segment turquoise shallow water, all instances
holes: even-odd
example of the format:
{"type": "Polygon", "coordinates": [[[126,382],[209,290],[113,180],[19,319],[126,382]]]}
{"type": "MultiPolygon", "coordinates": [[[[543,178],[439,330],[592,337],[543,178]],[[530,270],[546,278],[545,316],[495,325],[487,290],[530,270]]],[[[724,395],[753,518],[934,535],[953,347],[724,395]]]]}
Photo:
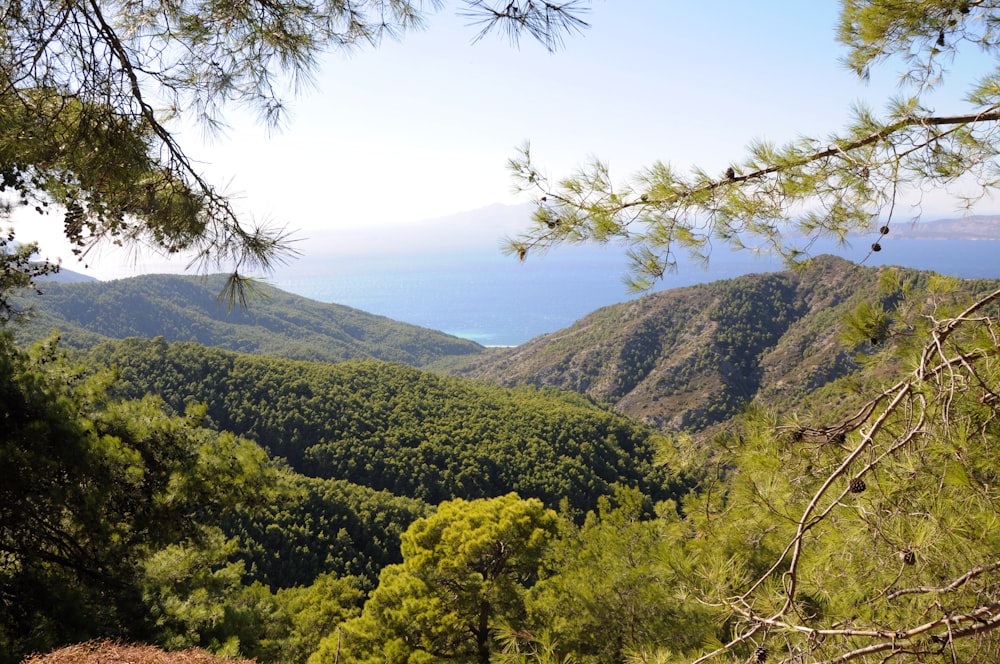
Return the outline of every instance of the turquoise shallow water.
{"type": "MultiPolygon", "coordinates": [[[[583,246],[569,247],[521,263],[496,251],[459,251],[430,254],[336,258],[305,256],[276,274],[272,283],[281,289],[324,302],[332,302],[470,339],[485,345],[518,345],[536,336],[562,329],[595,309],[638,296],[628,292],[621,280],[627,264],[620,248],[583,246]]],[[[898,240],[884,243],[884,250],[867,258],[867,265],[895,264],[971,278],[1000,278],[1000,241],[934,240],[898,240]]],[[[682,264],[677,274],[669,275],[657,290],[782,269],[781,260],[725,250],[714,253],[709,270],[695,264],[682,264]]],[[[858,262],[868,253],[868,242],[859,242],[855,248],[816,247],[814,253],[833,253],[858,262]]]]}

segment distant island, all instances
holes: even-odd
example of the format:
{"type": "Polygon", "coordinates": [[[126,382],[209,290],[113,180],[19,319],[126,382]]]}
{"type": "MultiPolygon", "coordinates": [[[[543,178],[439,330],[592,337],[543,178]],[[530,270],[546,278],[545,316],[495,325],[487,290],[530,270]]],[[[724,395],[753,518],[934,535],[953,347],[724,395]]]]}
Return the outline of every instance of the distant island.
{"type": "Polygon", "coordinates": [[[897,233],[899,238],[904,239],[937,240],[1000,240],[1000,215],[971,215],[958,218],[942,219],[927,221],[906,222],[902,223],[898,222],[891,224],[892,232],[897,233]]]}
{"type": "Polygon", "coordinates": [[[99,280],[95,277],[61,267],[58,271],[43,276],[41,279],[60,283],[69,283],[92,282],[99,280]]]}

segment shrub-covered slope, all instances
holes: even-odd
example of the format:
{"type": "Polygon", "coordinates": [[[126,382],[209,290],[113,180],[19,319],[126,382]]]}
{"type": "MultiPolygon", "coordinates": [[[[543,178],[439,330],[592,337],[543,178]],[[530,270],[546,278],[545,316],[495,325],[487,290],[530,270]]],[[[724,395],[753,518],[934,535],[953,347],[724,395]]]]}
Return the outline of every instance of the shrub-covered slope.
{"type": "MultiPolygon", "coordinates": [[[[775,405],[786,404],[856,369],[852,349],[840,342],[847,316],[862,302],[880,302],[879,274],[896,268],[866,268],[832,256],[820,256],[797,270],[754,275],[654,293],[632,301],[599,309],[564,330],[546,335],[513,349],[481,356],[460,371],[461,375],[491,380],[506,385],[528,384],[576,390],[653,425],[666,429],[699,430],[730,418],[756,399],[775,405]]],[[[928,274],[901,270],[919,285],[928,274]]]]}
{"type": "Polygon", "coordinates": [[[421,366],[446,357],[481,353],[484,349],[476,343],[339,305],[321,303],[264,285],[260,287],[261,296],[253,299],[247,310],[231,309],[218,299],[224,276],[149,275],[107,282],[59,283],[45,280],[40,286],[44,294],[22,301],[34,308],[29,322],[14,331],[22,345],[47,337],[55,327],[61,331],[64,346],[87,348],[108,338],[164,336],[168,341],[190,341],[241,352],[307,360],[338,361],[354,358],[370,358],[421,366]]]}

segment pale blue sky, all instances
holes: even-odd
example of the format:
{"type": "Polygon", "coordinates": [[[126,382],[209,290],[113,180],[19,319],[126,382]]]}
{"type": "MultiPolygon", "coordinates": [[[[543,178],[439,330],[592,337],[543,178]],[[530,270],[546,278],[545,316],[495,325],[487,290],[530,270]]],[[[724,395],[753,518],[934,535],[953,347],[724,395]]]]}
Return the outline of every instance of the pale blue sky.
{"type": "MultiPolygon", "coordinates": [[[[696,164],[720,172],[756,137],[781,142],[802,135],[825,135],[843,126],[851,103],[863,99],[878,109],[895,89],[896,73],[891,66],[876,71],[867,85],[838,63],[845,51],[834,39],[839,3],[833,0],[670,2],[663,0],[594,0],[585,33],[567,38],[564,49],[551,54],[527,39],[516,49],[496,34],[472,45],[475,30],[449,6],[429,18],[427,29],[371,49],[326,56],[314,88],[291,100],[287,128],[272,136],[234,110],[229,133],[207,144],[195,130],[183,131],[180,139],[211,181],[240,194],[239,206],[256,217],[270,219],[313,236],[340,229],[418,227],[419,221],[500,203],[517,203],[505,165],[517,146],[530,139],[535,160],[551,175],[565,174],[592,154],[606,160],[619,180],[659,158],[683,169],[696,164]]],[[[89,272],[105,278],[125,271],[122,257],[105,252],[89,272]]],[[[941,97],[940,112],[960,111],[960,95],[947,89],[941,97]]],[[[322,249],[307,242],[300,247],[307,252],[322,249]]],[[[65,266],[76,271],[80,266],[67,258],[65,266]]],[[[43,248],[56,246],[46,233],[43,248]]]]}
{"type": "Polygon", "coordinates": [[[328,57],[314,91],[296,102],[287,130],[267,141],[259,128],[241,126],[232,139],[204,153],[220,174],[236,174],[235,187],[251,194],[255,209],[306,228],[411,221],[513,200],[505,163],[519,144],[530,139],[536,158],[554,174],[565,173],[593,153],[606,160],[623,178],[658,157],[679,164],[703,163],[723,169],[750,139],[761,135],[780,140],[841,125],[847,103],[867,90],[836,62],[839,51],[833,37],[835,2],[714,3],[710,11],[697,3],[594,0],[590,30],[567,41],[564,49],[551,55],[527,40],[517,50],[497,35],[470,45],[474,30],[447,10],[430,19],[427,30],[372,50],[328,57]]]}

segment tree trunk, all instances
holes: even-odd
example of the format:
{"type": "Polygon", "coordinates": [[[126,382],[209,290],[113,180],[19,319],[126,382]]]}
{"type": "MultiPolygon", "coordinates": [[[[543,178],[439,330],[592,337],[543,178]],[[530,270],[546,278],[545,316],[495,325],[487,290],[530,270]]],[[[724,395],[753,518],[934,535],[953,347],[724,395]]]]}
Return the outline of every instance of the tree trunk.
{"type": "Polygon", "coordinates": [[[478,627],[475,631],[477,642],[477,658],[478,664],[489,664],[491,655],[489,645],[489,621],[491,614],[491,607],[488,601],[482,601],[480,607],[478,627]]]}

